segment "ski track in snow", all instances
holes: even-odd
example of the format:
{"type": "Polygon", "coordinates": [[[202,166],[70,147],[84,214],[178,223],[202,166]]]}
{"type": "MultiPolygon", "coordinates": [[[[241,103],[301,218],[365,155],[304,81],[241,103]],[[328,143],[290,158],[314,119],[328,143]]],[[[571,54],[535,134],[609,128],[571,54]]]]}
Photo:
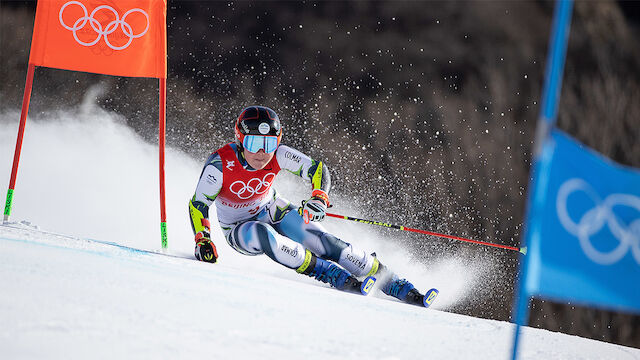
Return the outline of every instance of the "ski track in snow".
{"type": "MultiPolygon", "coordinates": [[[[168,148],[166,160],[169,257],[86,240],[90,238],[138,249],[158,251],[160,240],[157,162],[157,146],[146,144],[116,116],[85,103],[79,110],[48,115],[44,122],[28,119],[15,194],[11,225],[0,225],[0,276],[3,291],[0,300],[0,357],[9,359],[38,358],[189,358],[205,356],[214,358],[335,359],[368,357],[378,359],[406,359],[418,356],[456,358],[508,358],[514,325],[504,322],[479,319],[440,311],[470,296],[491,265],[444,258],[427,265],[407,262],[409,254],[389,241],[392,231],[383,237],[364,225],[328,219],[323,223],[330,232],[369,251],[376,251],[384,263],[413,282],[422,291],[435,286],[442,292],[431,310],[400,304],[377,292],[366,297],[342,293],[278,265],[265,256],[245,257],[228,248],[217,225],[212,230],[220,255],[220,263],[213,265],[193,261],[193,238],[187,215],[187,203],[195,187],[202,165],[178,150],[168,148]],[[20,220],[28,220],[46,231],[34,227],[20,220]]],[[[537,329],[524,328],[523,359],[640,359],[640,350],[537,329]]],[[[0,154],[13,154],[19,112],[0,112],[0,154]]],[[[285,175],[277,179],[275,187],[295,204],[308,195],[308,186],[293,176],[285,175]]],[[[0,156],[0,183],[9,183],[12,156],[0,156]]],[[[363,209],[355,207],[339,211],[357,216],[363,209]]]]}

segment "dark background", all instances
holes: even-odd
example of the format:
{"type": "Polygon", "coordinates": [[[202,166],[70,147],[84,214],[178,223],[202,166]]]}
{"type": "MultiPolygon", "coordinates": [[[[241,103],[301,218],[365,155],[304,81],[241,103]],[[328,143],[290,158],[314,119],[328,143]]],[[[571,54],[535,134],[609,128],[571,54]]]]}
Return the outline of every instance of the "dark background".
{"type": "MultiPolygon", "coordinates": [[[[168,1],[168,143],[203,161],[211,151],[232,139],[232,122],[243,107],[259,103],[274,108],[284,122],[284,142],[325,161],[331,167],[334,191],[362,205],[363,215],[389,222],[519,247],[534,137],[554,2],[538,1],[224,2],[168,1]]],[[[579,1],[575,4],[557,125],[587,145],[623,164],[640,167],[640,3],[604,1],[579,1]]],[[[75,108],[90,93],[103,108],[122,114],[130,126],[150,142],[157,143],[157,103],[157,80],[125,78],[38,68],[29,114],[35,117],[51,110],[75,108]],[[86,92],[94,84],[101,84],[102,92],[86,92]]],[[[447,310],[480,317],[509,320],[518,258],[516,253],[423,236],[394,233],[391,240],[411,249],[415,259],[426,262],[444,254],[495,264],[476,298],[447,310]]],[[[640,317],[534,299],[530,319],[531,326],[640,347],[640,317]]],[[[17,109],[21,103],[36,2],[0,2],[0,110],[17,109]]]]}

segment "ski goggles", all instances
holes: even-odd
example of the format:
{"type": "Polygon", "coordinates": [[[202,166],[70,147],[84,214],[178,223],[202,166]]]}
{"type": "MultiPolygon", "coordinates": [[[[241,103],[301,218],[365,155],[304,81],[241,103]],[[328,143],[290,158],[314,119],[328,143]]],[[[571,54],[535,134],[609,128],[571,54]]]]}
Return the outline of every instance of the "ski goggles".
{"type": "Polygon", "coordinates": [[[245,135],[243,142],[243,148],[252,153],[256,153],[260,150],[264,150],[265,153],[272,153],[277,149],[278,145],[278,140],[277,136],[251,135],[245,135]]]}

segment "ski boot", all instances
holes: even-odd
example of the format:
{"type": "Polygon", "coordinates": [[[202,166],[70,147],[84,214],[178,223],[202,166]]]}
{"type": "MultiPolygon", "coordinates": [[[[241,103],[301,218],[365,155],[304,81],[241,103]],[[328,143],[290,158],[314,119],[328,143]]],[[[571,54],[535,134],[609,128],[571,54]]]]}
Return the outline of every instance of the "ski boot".
{"type": "Polygon", "coordinates": [[[390,280],[380,289],[387,295],[392,296],[406,303],[419,306],[430,307],[439,292],[437,289],[431,289],[423,296],[410,282],[405,279],[400,279],[394,274],[390,280]]]}
{"type": "Polygon", "coordinates": [[[296,270],[297,272],[314,278],[319,281],[329,284],[339,290],[354,293],[359,293],[363,295],[368,295],[376,280],[370,276],[361,282],[354,277],[347,271],[340,267],[326,260],[319,258],[308,250],[306,250],[305,259],[304,263],[296,270]]]}

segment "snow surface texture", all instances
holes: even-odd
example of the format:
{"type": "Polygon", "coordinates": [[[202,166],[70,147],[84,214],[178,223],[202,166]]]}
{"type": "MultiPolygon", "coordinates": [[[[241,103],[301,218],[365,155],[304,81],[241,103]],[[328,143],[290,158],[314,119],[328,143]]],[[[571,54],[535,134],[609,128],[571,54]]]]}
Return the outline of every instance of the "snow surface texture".
{"type": "MultiPolygon", "coordinates": [[[[452,359],[507,359],[514,327],[510,323],[481,319],[411,306],[379,298],[347,294],[311,281],[295,281],[226,263],[214,266],[189,259],[133,251],[80,239],[41,232],[24,224],[0,225],[0,276],[3,280],[3,295],[0,299],[0,351],[3,358],[12,359],[154,358],[283,359],[410,359],[420,356],[452,359]]],[[[538,329],[525,328],[521,359],[640,359],[640,350],[538,329]]]]}
{"type": "MultiPolygon", "coordinates": [[[[508,358],[513,331],[513,324],[463,316],[440,311],[472,294],[491,264],[464,263],[456,259],[443,259],[427,266],[406,261],[411,256],[366,226],[327,219],[324,224],[331,232],[376,253],[398,273],[410,279],[422,291],[435,286],[442,292],[431,310],[400,304],[377,292],[367,297],[342,293],[273,263],[266,256],[252,257],[241,256],[227,246],[217,226],[212,227],[221,258],[217,265],[193,262],[193,239],[187,216],[187,205],[203,165],[177,150],[168,149],[166,160],[169,256],[134,251],[85,239],[89,238],[141,249],[158,250],[160,243],[157,164],[157,146],[146,144],[116,117],[89,104],[74,112],[48,116],[45,122],[28,120],[14,200],[12,223],[0,226],[0,276],[3,291],[0,299],[0,358],[191,358],[340,359],[349,358],[406,359],[421,356],[445,358],[508,358]]],[[[537,329],[525,328],[522,358],[541,359],[640,359],[640,350],[537,329]]],[[[19,113],[0,113],[0,183],[8,184],[19,113]]],[[[308,196],[308,187],[292,176],[282,176],[275,186],[295,203],[308,196]]],[[[339,209],[346,214],[358,215],[359,209],[339,209]]]]}

